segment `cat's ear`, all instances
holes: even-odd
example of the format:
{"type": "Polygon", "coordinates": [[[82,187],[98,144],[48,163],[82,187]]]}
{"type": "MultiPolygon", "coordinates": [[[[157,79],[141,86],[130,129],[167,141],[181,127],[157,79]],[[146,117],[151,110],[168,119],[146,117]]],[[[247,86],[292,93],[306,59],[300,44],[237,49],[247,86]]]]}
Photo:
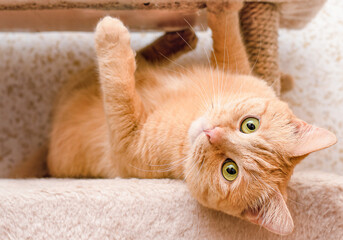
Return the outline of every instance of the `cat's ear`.
{"type": "Polygon", "coordinates": [[[269,202],[263,206],[257,211],[249,210],[245,212],[244,217],[249,221],[253,223],[261,226],[274,233],[281,235],[285,235],[289,234],[293,231],[294,225],[293,220],[286,204],[283,198],[280,193],[275,193],[271,198],[270,196],[269,202]]]}
{"type": "Polygon", "coordinates": [[[325,129],[311,125],[299,119],[295,119],[291,122],[296,126],[295,136],[297,141],[288,150],[289,154],[293,157],[298,157],[303,156],[316,151],[329,147],[337,142],[336,135],[331,132],[325,129]]]}

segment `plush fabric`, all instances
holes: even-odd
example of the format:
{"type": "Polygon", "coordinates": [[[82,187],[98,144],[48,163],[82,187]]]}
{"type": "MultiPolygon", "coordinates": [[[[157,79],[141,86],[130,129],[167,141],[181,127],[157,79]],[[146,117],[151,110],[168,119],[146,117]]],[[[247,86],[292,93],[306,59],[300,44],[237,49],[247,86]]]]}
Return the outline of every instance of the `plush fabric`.
{"type": "Polygon", "coordinates": [[[337,240],[342,239],[343,233],[343,177],[332,174],[324,174],[320,171],[310,173],[298,173],[294,175],[289,187],[289,199],[288,204],[295,223],[294,232],[290,235],[281,237],[257,226],[236,218],[200,206],[191,196],[184,183],[180,181],[165,179],[160,180],[122,179],[92,180],[58,179],[8,180],[0,180],[0,233],[1,239],[156,239],[203,239],[250,240],[254,239],[273,240],[281,239],[286,240],[305,240],[314,239],[337,240]]]}
{"type": "MultiPolygon", "coordinates": [[[[38,148],[46,143],[49,133],[53,101],[57,92],[69,76],[92,63],[94,59],[94,42],[92,33],[79,33],[54,32],[33,34],[21,33],[0,33],[0,148],[0,177],[6,177],[10,170],[38,148]]],[[[288,30],[280,30],[279,43],[279,54],[281,71],[292,75],[296,81],[293,90],[281,96],[290,104],[296,115],[310,123],[327,128],[336,134],[339,142],[331,148],[309,155],[295,170],[314,169],[343,174],[343,131],[341,131],[343,124],[343,78],[343,45],[341,39],[343,32],[342,22],[343,0],[329,0],[317,17],[305,28],[300,31],[288,30]]],[[[199,40],[197,49],[180,59],[180,63],[198,62],[207,63],[206,54],[211,48],[210,32],[198,32],[199,40]]],[[[132,37],[132,46],[136,49],[141,48],[158,36],[158,33],[135,33],[132,37]]]]}

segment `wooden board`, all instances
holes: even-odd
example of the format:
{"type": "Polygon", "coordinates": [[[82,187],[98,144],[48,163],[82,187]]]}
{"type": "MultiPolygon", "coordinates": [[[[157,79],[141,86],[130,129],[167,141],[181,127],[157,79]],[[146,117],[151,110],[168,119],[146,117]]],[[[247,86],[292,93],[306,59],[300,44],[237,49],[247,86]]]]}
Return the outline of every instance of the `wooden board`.
{"type": "MultiPolygon", "coordinates": [[[[189,23],[201,30],[206,28],[206,4],[211,1],[201,0],[181,0],[177,1],[173,0],[108,0],[0,0],[0,31],[93,31],[96,23],[100,18],[107,15],[116,16],[122,19],[127,26],[132,30],[149,30],[172,31],[187,28],[189,23]]],[[[280,13],[280,26],[288,28],[300,28],[304,26],[314,17],[326,0],[263,0],[263,2],[273,2],[279,5],[280,13]]],[[[247,2],[260,2],[257,0],[244,0],[247,2]]],[[[228,0],[212,0],[215,1],[228,2],[228,0]]]]}

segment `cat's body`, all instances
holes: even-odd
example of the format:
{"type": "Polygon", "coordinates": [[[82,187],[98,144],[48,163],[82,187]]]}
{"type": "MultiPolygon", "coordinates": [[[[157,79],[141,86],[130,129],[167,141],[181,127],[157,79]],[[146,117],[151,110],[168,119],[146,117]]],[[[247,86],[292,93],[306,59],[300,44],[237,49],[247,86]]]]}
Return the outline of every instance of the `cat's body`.
{"type": "MultiPolygon", "coordinates": [[[[225,73],[220,69],[212,69],[207,66],[190,66],[186,70],[180,67],[172,68],[160,68],[151,66],[136,72],[136,79],[139,79],[136,89],[142,101],[146,115],[144,125],[139,131],[139,137],[127,140],[128,144],[119,142],[109,145],[107,125],[97,75],[92,67],[71,80],[71,84],[65,88],[58,103],[54,119],[48,161],[50,172],[53,176],[64,177],[144,177],[159,178],[163,177],[176,178],[185,178],[184,167],[179,161],[186,158],[189,154],[192,144],[188,134],[192,122],[204,115],[208,109],[217,104],[218,94],[224,98],[239,101],[246,98],[253,97],[275,98],[274,92],[262,80],[225,73]],[[245,86],[250,88],[242,91],[245,86]],[[111,150],[114,154],[109,154],[111,150]]],[[[125,124],[117,126],[117,131],[126,131],[125,124]]],[[[202,131],[205,126],[202,126],[198,129],[191,129],[191,131],[202,131]]]]}
{"type": "MultiPolygon", "coordinates": [[[[336,142],[336,137],[326,130],[312,126],[296,118],[286,104],[278,99],[271,88],[263,81],[251,76],[231,74],[236,68],[239,73],[249,73],[248,64],[243,47],[234,36],[239,34],[237,7],[229,17],[236,24],[231,28],[235,32],[223,42],[228,47],[213,49],[218,58],[212,57],[213,67],[199,66],[181,66],[174,68],[160,64],[151,64],[142,58],[147,51],[138,53],[137,68],[134,53],[130,47],[130,34],[119,20],[107,17],[98,24],[95,36],[99,74],[90,69],[74,79],[63,90],[56,105],[49,148],[48,165],[50,175],[58,177],[125,177],[158,178],[166,177],[184,179],[192,194],[202,205],[251,221],[279,234],[289,234],[293,228],[293,222],[285,202],[287,198],[286,187],[295,165],[309,153],[328,147],[336,142]],[[226,49],[230,58],[225,57],[226,49]],[[229,58],[231,65],[227,66],[229,58]]],[[[227,15],[209,13],[209,23],[215,23],[210,19],[227,15]]]]}

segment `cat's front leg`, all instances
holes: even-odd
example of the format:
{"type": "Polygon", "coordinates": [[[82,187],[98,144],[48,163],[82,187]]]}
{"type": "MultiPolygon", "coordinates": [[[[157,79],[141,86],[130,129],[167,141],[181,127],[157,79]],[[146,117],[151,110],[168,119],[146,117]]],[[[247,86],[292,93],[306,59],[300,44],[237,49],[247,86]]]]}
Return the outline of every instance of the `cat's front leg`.
{"type": "Polygon", "coordinates": [[[219,2],[212,2],[207,5],[207,15],[208,25],[212,31],[213,46],[212,65],[228,70],[232,73],[250,74],[251,72],[248,58],[240,31],[239,12],[243,5],[243,2],[231,2],[227,3],[219,2]]]}
{"type": "Polygon", "coordinates": [[[99,70],[99,77],[103,98],[105,113],[108,126],[110,133],[110,138],[111,146],[116,145],[119,147],[126,147],[132,142],[134,137],[141,128],[141,124],[145,117],[144,110],[140,98],[135,89],[135,81],[134,74],[136,66],[135,61],[135,54],[130,46],[130,35],[128,31],[121,21],[110,17],[106,17],[97,24],[95,35],[96,51],[99,70]]]}

